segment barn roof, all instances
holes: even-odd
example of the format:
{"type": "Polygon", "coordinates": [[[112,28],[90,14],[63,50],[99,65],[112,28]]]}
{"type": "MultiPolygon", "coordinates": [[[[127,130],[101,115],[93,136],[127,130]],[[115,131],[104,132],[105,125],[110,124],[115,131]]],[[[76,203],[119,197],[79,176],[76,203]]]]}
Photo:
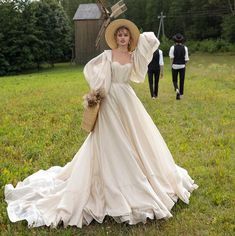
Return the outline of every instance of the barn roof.
{"type": "Polygon", "coordinates": [[[80,4],[73,18],[73,20],[81,20],[100,19],[102,15],[102,13],[100,9],[97,4],[93,3],[89,3],[91,4],[80,4]]]}

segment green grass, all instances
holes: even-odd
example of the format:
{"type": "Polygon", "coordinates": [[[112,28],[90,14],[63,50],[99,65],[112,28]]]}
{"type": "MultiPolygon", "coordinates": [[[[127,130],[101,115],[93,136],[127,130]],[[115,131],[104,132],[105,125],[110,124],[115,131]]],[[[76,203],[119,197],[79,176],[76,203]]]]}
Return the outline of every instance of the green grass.
{"type": "Polygon", "coordinates": [[[4,185],[8,183],[14,184],[40,169],[46,169],[53,165],[63,165],[71,160],[87,136],[80,128],[82,109],[82,96],[89,90],[82,73],[82,68],[67,64],[60,64],[52,69],[46,69],[41,72],[0,78],[0,184],[1,188],[0,211],[0,235],[153,235],[235,235],[234,214],[235,197],[234,174],[234,113],[235,95],[234,91],[235,73],[235,55],[219,55],[196,54],[191,56],[191,60],[187,68],[185,86],[185,96],[183,100],[176,101],[171,80],[170,68],[168,58],[165,59],[165,72],[164,79],[160,81],[159,96],[157,100],[150,100],[147,80],[142,84],[133,84],[134,89],[161,132],[172,153],[177,164],[187,169],[200,187],[192,195],[189,206],[180,202],[172,209],[173,217],[166,221],[148,221],[146,225],[140,224],[133,226],[115,223],[112,219],[107,217],[102,225],[93,221],[91,225],[80,229],[73,227],[52,229],[46,227],[27,229],[26,221],[12,224],[7,216],[3,193],[4,185]]]}

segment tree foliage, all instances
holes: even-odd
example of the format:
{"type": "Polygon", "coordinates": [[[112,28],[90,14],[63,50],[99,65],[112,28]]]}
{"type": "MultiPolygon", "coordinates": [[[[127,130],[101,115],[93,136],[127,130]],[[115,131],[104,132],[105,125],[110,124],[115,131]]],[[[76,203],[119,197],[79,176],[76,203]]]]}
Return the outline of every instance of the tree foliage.
{"type": "MultiPolygon", "coordinates": [[[[213,39],[222,38],[231,40],[234,36],[235,32],[233,26],[230,26],[229,22],[234,21],[235,3],[231,3],[234,1],[222,0],[150,0],[146,1],[142,0],[124,0],[128,9],[121,17],[125,17],[135,22],[138,26],[138,27],[144,31],[150,31],[158,32],[159,24],[158,17],[162,11],[166,17],[164,20],[165,35],[170,39],[175,33],[180,32],[185,35],[187,39],[194,40],[213,39]]],[[[97,2],[94,0],[60,0],[61,3],[68,15],[71,21],[79,4],[84,3],[97,2]]],[[[109,7],[118,2],[118,0],[105,0],[104,3],[109,7]]]]}
{"type": "MultiPolygon", "coordinates": [[[[0,75],[11,73],[17,73],[23,70],[31,68],[38,67],[43,63],[49,63],[53,66],[54,62],[68,59],[70,54],[71,46],[74,39],[73,33],[74,29],[73,21],[73,17],[79,5],[83,3],[95,3],[95,0],[40,0],[36,1],[28,0],[0,0],[0,75]]],[[[159,17],[162,11],[165,16],[164,21],[164,26],[166,39],[171,39],[174,34],[178,32],[182,33],[188,40],[200,41],[205,40],[224,40],[231,43],[235,43],[235,2],[226,0],[150,0],[146,1],[142,0],[124,0],[128,9],[121,17],[125,17],[135,22],[142,31],[154,31],[157,35],[159,27],[159,17]]],[[[108,8],[119,1],[117,0],[106,0],[105,3],[108,8]]]]}
{"type": "Polygon", "coordinates": [[[70,49],[71,36],[70,32],[71,32],[69,23],[66,15],[62,7],[55,0],[44,0],[33,2],[26,0],[8,0],[0,2],[0,75],[12,73],[17,73],[29,68],[39,67],[42,63],[46,62],[53,65],[55,61],[64,60],[70,49]]]}
{"type": "Polygon", "coordinates": [[[235,5],[229,4],[232,1],[222,0],[157,0],[140,1],[129,0],[125,0],[128,10],[125,15],[138,24],[137,25],[145,30],[151,30],[157,33],[159,25],[159,21],[158,17],[162,11],[166,17],[164,19],[165,33],[168,38],[171,38],[175,33],[180,32],[185,35],[187,39],[194,40],[215,39],[222,38],[231,40],[235,35],[234,26],[228,23],[230,22],[234,22],[234,15],[235,5]]]}
{"type": "Polygon", "coordinates": [[[235,42],[235,16],[232,17],[228,16],[224,18],[223,25],[223,37],[230,42],[233,43],[235,42]]]}

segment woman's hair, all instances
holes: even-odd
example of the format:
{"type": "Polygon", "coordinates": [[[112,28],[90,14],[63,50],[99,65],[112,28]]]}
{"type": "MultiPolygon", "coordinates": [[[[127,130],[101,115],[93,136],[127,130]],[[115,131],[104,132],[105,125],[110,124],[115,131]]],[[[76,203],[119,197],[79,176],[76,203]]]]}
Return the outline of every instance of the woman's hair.
{"type": "MultiPolygon", "coordinates": [[[[114,34],[115,40],[117,37],[118,32],[122,31],[123,30],[127,30],[129,32],[130,38],[130,42],[132,39],[132,38],[130,30],[125,26],[121,26],[118,28],[117,29],[114,34]]],[[[128,51],[130,51],[130,47],[131,48],[129,43],[128,46],[128,51]]]]}

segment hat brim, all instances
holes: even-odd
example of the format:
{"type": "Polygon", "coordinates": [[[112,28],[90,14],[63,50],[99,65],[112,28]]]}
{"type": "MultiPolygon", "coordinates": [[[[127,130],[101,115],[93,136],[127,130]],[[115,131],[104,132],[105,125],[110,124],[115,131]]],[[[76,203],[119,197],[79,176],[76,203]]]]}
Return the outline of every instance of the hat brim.
{"type": "Polygon", "coordinates": [[[115,36],[115,33],[117,29],[123,26],[129,29],[131,36],[130,51],[134,51],[137,45],[140,33],[140,32],[137,26],[132,22],[128,20],[124,19],[118,19],[111,22],[106,29],[105,34],[105,38],[108,45],[111,49],[114,49],[118,47],[115,36]]]}
{"type": "Polygon", "coordinates": [[[177,38],[175,34],[173,37],[173,40],[176,42],[183,42],[184,41],[184,37],[182,36],[178,37],[177,38]]]}

